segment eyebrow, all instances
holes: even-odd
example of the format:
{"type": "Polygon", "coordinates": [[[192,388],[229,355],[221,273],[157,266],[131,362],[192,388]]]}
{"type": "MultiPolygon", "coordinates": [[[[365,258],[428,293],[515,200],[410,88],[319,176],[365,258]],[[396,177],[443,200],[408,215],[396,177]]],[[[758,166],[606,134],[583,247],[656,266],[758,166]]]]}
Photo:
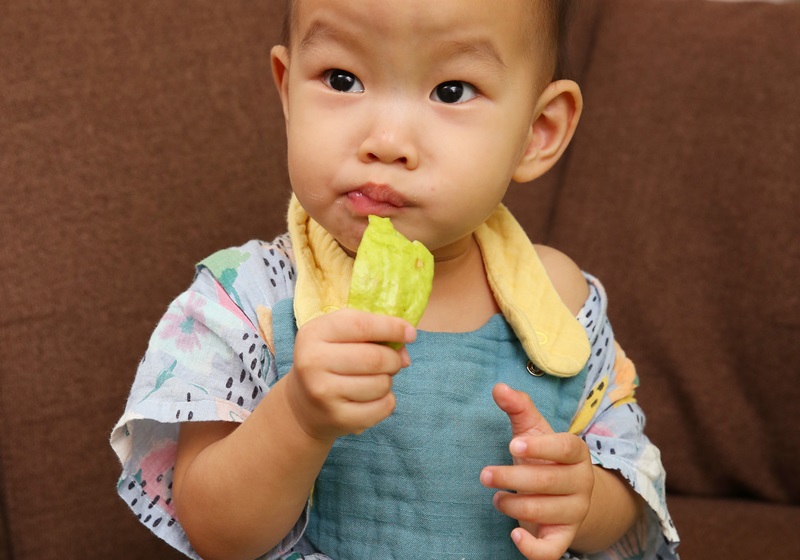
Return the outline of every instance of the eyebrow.
{"type": "Polygon", "coordinates": [[[356,42],[352,36],[331,25],[321,21],[314,21],[309,27],[299,44],[299,51],[304,54],[314,49],[318,43],[330,40],[344,44],[352,47],[356,42]]]}
{"type": "Polygon", "coordinates": [[[456,57],[461,55],[466,56],[475,57],[491,65],[503,69],[507,68],[507,64],[492,42],[484,39],[477,39],[473,40],[460,40],[444,42],[438,48],[443,54],[456,57]]]}

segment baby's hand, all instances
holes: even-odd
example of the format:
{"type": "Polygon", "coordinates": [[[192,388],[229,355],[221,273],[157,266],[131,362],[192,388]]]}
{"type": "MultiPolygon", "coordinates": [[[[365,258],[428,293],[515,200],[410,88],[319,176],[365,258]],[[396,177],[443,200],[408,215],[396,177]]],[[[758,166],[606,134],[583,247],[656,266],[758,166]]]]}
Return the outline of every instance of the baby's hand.
{"type": "Polygon", "coordinates": [[[594,473],[588,448],[579,437],[565,433],[554,433],[549,424],[538,411],[528,395],[514,390],[501,383],[493,389],[494,400],[510,419],[513,437],[509,447],[513,457],[513,466],[492,466],[485,468],[481,474],[481,482],[487,487],[517,492],[500,491],[495,494],[494,502],[499,511],[519,521],[521,527],[514,529],[511,536],[521,553],[530,560],[557,560],[569,548],[589,510],[594,480],[594,473]]]}
{"type": "Polygon", "coordinates": [[[417,334],[408,322],[398,318],[349,309],[342,309],[311,320],[298,331],[295,342],[294,363],[286,381],[287,398],[296,421],[307,434],[316,439],[331,441],[342,435],[361,432],[388,417],[395,409],[395,397],[391,390],[393,376],[411,363],[405,348],[395,349],[379,342],[411,343],[417,334]]]}

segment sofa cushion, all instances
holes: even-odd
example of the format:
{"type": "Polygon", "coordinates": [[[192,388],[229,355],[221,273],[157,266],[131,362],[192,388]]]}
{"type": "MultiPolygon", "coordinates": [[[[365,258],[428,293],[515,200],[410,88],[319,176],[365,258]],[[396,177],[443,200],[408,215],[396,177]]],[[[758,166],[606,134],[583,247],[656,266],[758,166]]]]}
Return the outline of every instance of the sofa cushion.
{"type": "Polygon", "coordinates": [[[670,511],[679,530],[682,541],[679,549],[681,560],[726,559],[758,560],[765,559],[784,559],[795,558],[800,548],[800,507],[745,500],[706,498],[672,495],[670,499],[670,511]]]}
{"type": "Polygon", "coordinates": [[[122,411],[132,379],[153,328],[169,302],[192,280],[193,264],[217,249],[284,230],[287,196],[283,118],[272,83],[269,54],[281,27],[282,2],[196,0],[190,3],[149,0],[121,3],[98,0],[57,3],[4,0],[0,9],[0,77],[0,195],[2,199],[0,273],[0,476],[0,518],[10,534],[0,537],[0,552],[19,560],[98,558],[176,558],[180,556],[150,534],[117,496],[115,488],[120,468],[108,444],[109,432],[122,411]]]}
{"type": "Polygon", "coordinates": [[[558,178],[559,188],[545,240],[569,254],[605,282],[611,301],[610,314],[619,338],[643,376],[639,397],[648,415],[650,436],[662,448],[670,492],[696,496],[749,498],[777,503],[800,504],[800,484],[795,463],[800,453],[800,384],[796,354],[800,337],[800,297],[796,288],[800,272],[800,156],[800,107],[795,98],[800,89],[799,54],[800,5],[742,4],[622,0],[602,4],[589,60],[581,76],[586,105],[584,119],[558,178]]]}

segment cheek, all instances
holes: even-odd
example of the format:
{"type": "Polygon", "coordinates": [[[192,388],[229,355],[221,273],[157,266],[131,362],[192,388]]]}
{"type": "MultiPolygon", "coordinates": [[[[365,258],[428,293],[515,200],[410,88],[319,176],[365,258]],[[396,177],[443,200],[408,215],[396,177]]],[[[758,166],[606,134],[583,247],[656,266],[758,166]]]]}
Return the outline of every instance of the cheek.
{"type": "Polygon", "coordinates": [[[288,163],[288,170],[291,182],[295,189],[302,188],[312,180],[321,171],[320,166],[321,159],[309,157],[309,153],[307,150],[307,144],[302,141],[302,138],[290,135],[288,145],[287,159],[288,163]]]}
{"type": "Polygon", "coordinates": [[[465,131],[461,136],[464,147],[462,154],[463,162],[474,162],[465,166],[472,171],[482,175],[489,174],[498,178],[506,177],[509,181],[527,146],[530,116],[514,109],[522,103],[516,103],[511,108],[505,107],[491,113],[490,118],[481,120],[471,130],[465,131]],[[477,169],[478,165],[484,169],[477,169]]]}
{"type": "Polygon", "coordinates": [[[320,110],[319,105],[305,105],[309,109],[299,110],[292,114],[287,130],[289,151],[289,157],[295,160],[298,165],[312,165],[321,160],[331,162],[345,157],[353,152],[354,134],[355,128],[352,124],[355,120],[346,118],[347,114],[343,111],[325,110],[324,105],[320,110]]]}
{"type": "Polygon", "coordinates": [[[461,164],[457,166],[457,171],[462,179],[478,196],[490,200],[498,196],[502,197],[511,180],[521,156],[520,143],[502,135],[483,135],[480,142],[476,144],[470,152],[463,152],[458,160],[461,164]]]}
{"type": "Polygon", "coordinates": [[[287,133],[287,151],[289,172],[293,181],[317,176],[325,172],[330,161],[335,155],[332,151],[337,144],[335,139],[329,139],[330,135],[324,124],[318,121],[315,125],[312,121],[305,119],[299,119],[290,123],[287,133]]]}

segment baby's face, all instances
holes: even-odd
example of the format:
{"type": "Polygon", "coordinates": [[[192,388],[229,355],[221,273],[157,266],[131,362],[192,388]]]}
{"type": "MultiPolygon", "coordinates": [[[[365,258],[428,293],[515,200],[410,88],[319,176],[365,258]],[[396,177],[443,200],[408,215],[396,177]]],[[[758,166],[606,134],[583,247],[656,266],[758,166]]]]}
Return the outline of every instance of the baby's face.
{"type": "Polygon", "coordinates": [[[531,16],[528,0],[402,0],[303,0],[297,4],[290,51],[278,46],[272,53],[287,120],[290,176],[294,190],[303,207],[345,247],[356,250],[370,214],[391,217],[396,227],[409,238],[420,240],[442,259],[466,240],[500,202],[525,150],[545,73],[551,68],[543,47],[538,57],[531,48],[545,27],[531,16]]]}

